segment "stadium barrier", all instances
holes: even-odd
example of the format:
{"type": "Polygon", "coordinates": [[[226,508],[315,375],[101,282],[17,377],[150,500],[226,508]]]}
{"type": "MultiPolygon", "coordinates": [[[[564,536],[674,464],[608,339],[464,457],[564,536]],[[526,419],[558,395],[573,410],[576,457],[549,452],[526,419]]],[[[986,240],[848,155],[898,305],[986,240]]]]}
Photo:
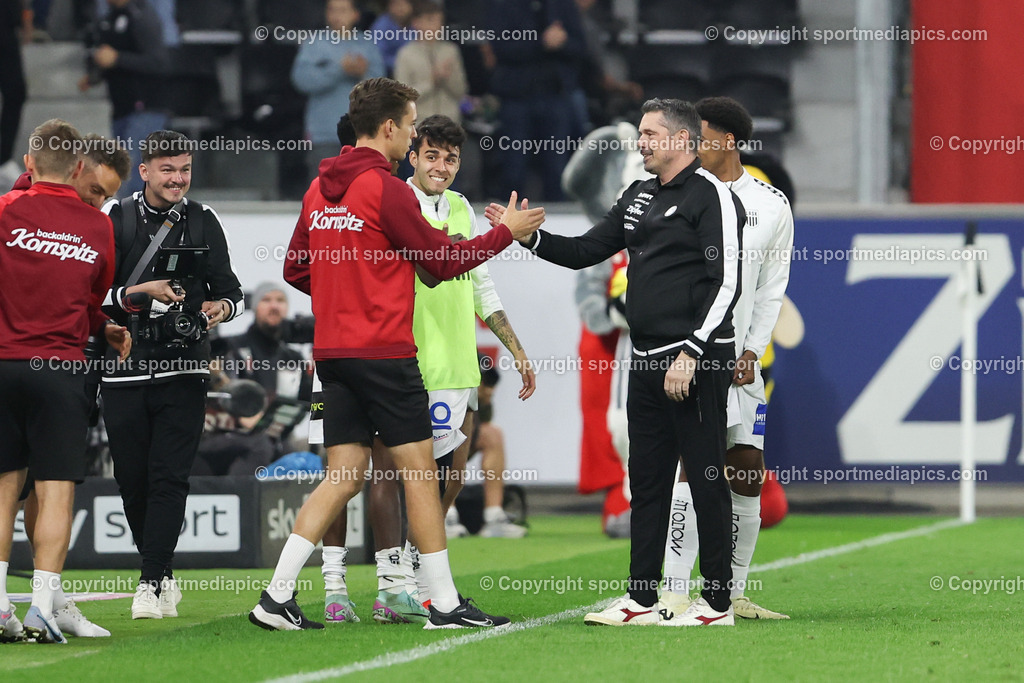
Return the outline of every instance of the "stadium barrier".
{"type": "MultiPolygon", "coordinates": [[[[192,477],[185,515],[174,560],[174,569],[273,567],[291,531],[299,509],[315,486],[315,481],[257,480],[246,477],[192,477]]],[[[114,567],[137,567],[140,562],[123,509],[116,482],[112,479],[90,478],[77,487],[71,541],[66,563],[66,569],[98,569],[114,567]]],[[[372,543],[365,515],[364,494],[358,494],[349,504],[347,539],[350,563],[372,562],[372,543]]],[[[23,518],[20,512],[16,525],[11,564],[14,569],[29,569],[32,565],[31,548],[24,530],[23,518]]],[[[319,563],[320,555],[317,551],[310,559],[311,564],[319,563]]]]}

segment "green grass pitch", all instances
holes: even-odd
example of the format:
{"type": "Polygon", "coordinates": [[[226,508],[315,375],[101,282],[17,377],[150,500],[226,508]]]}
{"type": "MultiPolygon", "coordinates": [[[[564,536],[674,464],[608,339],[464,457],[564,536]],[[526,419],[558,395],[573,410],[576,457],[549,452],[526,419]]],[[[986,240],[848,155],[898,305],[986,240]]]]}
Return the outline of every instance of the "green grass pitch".
{"type": "MultiPolygon", "coordinates": [[[[376,584],[373,566],[349,567],[348,582],[362,623],[329,625],[325,632],[265,632],[250,625],[244,615],[257,601],[257,591],[186,592],[177,620],[131,621],[130,598],[79,604],[87,616],[113,632],[107,639],[71,639],[68,646],[0,645],[0,668],[6,680],[255,682],[294,675],[295,680],[324,680],[344,675],[369,681],[393,675],[412,680],[449,680],[458,675],[484,680],[628,680],[693,678],[766,681],[873,680],[1021,680],[1024,625],[1024,519],[984,519],[972,525],[947,527],[833,555],[805,555],[802,562],[752,573],[761,588],[747,592],[757,603],[789,613],[793,620],[781,622],[738,621],[734,628],[588,627],[571,611],[619,596],[628,565],[628,542],[603,538],[596,517],[535,517],[526,540],[462,538],[451,543],[450,553],[458,588],[486,610],[511,616],[521,627],[505,635],[467,630],[427,632],[416,626],[381,626],[370,619],[376,584]]],[[[793,516],[761,535],[754,563],[760,565],[937,523],[937,517],[793,516]]],[[[266,581],[271,570],[182,570],[180,578],[266,581]]],[[[320,570],[311,566],[301,576],[315,587],[300,594],[300,603],[310,617],[323,616],[320,570]]],[[[65,572],[64,579],[136,578],[136,571],[65,572]]],[[[28,580],[10,578],[11,592],[29,592],[28,580]]]]}

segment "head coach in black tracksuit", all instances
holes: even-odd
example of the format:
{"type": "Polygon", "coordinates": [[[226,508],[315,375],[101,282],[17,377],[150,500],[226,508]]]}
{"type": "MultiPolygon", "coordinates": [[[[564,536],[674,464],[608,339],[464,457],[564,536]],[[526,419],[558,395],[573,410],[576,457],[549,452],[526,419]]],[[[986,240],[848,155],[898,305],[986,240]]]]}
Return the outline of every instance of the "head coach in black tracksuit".
{"type": "Polygon", "coordinates": [[[140,172],[146,184],[142,191],[105,207],[114,226],[117,271],[104,309],[133,332],[133,350],[125,363],[117,367],[108,353],[101,385],[110,450],[126,516],[142,558],[141,580],[132,607],[133,618],[158,618],[177,615],[176,604],[181,595],[172,579],[171,564],[182,523],[189,486],[188,480],[203,429],[210,355],[209,341],[205,333],[182,340],[154,337],[151,330],[169,319],[167,305],[183,305],[183,311],[207,315],[210,327],[241,314],[243,293],[231,265],[226,235],[217,215],[210,208],[185,198],[191,182],[192,146],[187,137],[172,131],[155,131],[144,140],[140,172]],[[206,247],[205,263],[179,283],[184,292],[172,290],[167,279],[159,279],[153,270],[160,257],[158,247],[206,247]],[[142,292],[154,299],[149,307],[130,315],[137,306],[127,296],[142,292]]]}
{"type": "MultiPolygon", "coordinates": [[[[577,269],[591,266],[626,248],[629,255],[626,315],[634,348],[627,399],[630,445],[628,470],[632,495],[630,597],[646,610],[656,605],[675,469],[681,457],[693,492],[700,542],[700,569],[705,581],[703,597],[717,612],[729,609],[731,500],[724,472],[726,444],[726,408],[734,341],[731,311],[739,295],[739,245],[746,214],[739,199],[720,181],[701,167],[695,153],[702,121],[691,104],[677,100],[651,100],[644,104],[639,145],[646,170],[658,177],[633,183],[601,221],[581,237],[569,238],[540,231],[525,245],[546,261],[577,269]]],[[[628,613],[615,619],[616,623],[629,623],[628,613]]]]}

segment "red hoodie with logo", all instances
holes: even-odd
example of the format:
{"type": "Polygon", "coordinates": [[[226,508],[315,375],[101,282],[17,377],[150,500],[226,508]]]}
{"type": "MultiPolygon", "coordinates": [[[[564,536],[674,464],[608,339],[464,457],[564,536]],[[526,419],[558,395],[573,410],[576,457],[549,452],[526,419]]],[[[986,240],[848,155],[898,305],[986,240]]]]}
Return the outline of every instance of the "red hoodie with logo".
{"type": "Polygon", "coordinates": [[[339,156],[321,161],[318,178],[314,180],[304,197],[302,209],[284,263],[284,280],[310,296],[316,320],[313,359],[352,358],[409,358],[417,354],[412,331],[415,263],[442,281],[471,270],[511,244],[512,234],[503,224],[471,240],[452,245],[448,236],[430,226],[421,214],[415,195],[406,183],[391,175],[391,165],[380,152],[366,147],[345,147],[339,156]]]}
{"type": "Polygon", "coordinates": [[[66,360],[84,360],[84,349],[90,332],[100,332],[106,317],[99,308],[113,280],[115,263],[114,231],[108,216],[81,201],[71,185],[38,182],[25,189],[15,189],[0,198],[0,360],[26,360],[36,357],[66,360]]]}

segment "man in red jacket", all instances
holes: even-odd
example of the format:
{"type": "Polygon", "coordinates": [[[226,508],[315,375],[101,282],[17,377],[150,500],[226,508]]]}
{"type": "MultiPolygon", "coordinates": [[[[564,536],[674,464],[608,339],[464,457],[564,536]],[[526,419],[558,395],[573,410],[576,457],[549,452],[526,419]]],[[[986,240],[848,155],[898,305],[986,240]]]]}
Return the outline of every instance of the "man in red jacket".
{"type": "Polygon", "coordinates": [[[415,263],[441,281],[469,271],[507,247],[517,235],[532,235],[544,220],[543,209],[517,210],[514,192],[501,225],[478,237],[455,244],[425,221],[413,192],[405,183],[391,176],[391,162],[404,158],[415,136],[416,90],[390,79],[378,78],[359,83],[351,92],[349,114],[357,136],[357,145],[321,162],[319,174],[307,191],[285,262],[285,281],[311,295],[316,324],[313,354],[325,396],[324,434],[328,460],[326,476],[302,507],[269,586],[248,617],[253,624],[271,630],[322,629],[324,625],[307,619],[296,604],[293,593],[298,574],[327,527],[349,500],[362,489],[375,433],[390,450],[398,468],[403,471],[410,535],[421,551],[421,564],[430,585],[431,615],[424,628],[496,627],[510,623],[507,618],[485,614],[456,591],[448,563],[445,532],[437,486],[427,395],[418,368],[412,330],[415,263]]]}
{"type": "MultiPolygon", "coordinates": [[[[107,326],[99,306],[113,279],[115,250],[111,223],[105,215],[82,202],[69,181],[81,170],[82,137],[69,123],[54,119],[39,126],[32,134],[25,164],[34,182],[29,189],[12,191],[0,197],[0,289],[5,295],[0,321],[0,556],[9,556],[17,503],[29,466],[33,474],[40,508],[33,538],[35,567],[32,602],[23,629],[38,642],[67,642],[53,618],[53,600],[68,549],[75,483],[84,479],[86,435],[89,410],[85,389],[86,369],[84,349],[90,332],[103,332],[125,357],[131,342],[123,327],[107,326]]],[[[0,629],[8,636],[18,629],[11,604],[0,605],[0,629]]]]}
{"type": "MultiPolygon", "coordinates": [[[[81,171],[72,177],[70,183],[82,201],[99,210],[106,201],[116,195],[123,181],[128,177],[130,160],[128,152],[118,141],[105,138],[96,134],[88,134],[83,138],[82,165],[81,171]]],[[[63,634],[79,637],[107,637],[111,633],[86,618],[72,599],[58,586],[54,598],[54,617],[56,624],[63,634]]],[[[29,477],[22,495],[24,502],[24,524],[30,543],[34,533],[38,509],[38,501],[34,491],[34,481],[29,477]]],[[[32,187],[31,173],[25,172],[16,181],[11,190],[26,190],[32,187]]],[[[89,380],[86,390],[87,398],[94,402],[97,389],[98,369],[93,378],[89,380]]],[[[0,586],[5,585],[9,555],[0,554],[0,586]]],[[[9,603],[5,589],[0,588],[0,606],[9,603]]]]}

